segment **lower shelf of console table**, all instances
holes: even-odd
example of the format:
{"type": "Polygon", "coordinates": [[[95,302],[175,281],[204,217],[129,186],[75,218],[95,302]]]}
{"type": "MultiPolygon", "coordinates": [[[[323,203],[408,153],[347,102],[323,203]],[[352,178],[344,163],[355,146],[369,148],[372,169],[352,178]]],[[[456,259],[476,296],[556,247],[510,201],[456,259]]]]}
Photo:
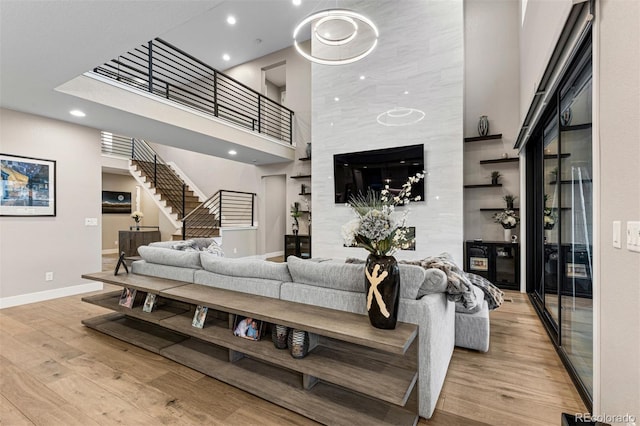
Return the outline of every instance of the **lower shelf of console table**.
{"type": "Polygon", "coordinates": [[[83,274],[85,278],[158,294],[157,306],[152,313],[143,312],[141,307],[128,308],[118,305],[120,291],[86,297],[82,300],[117,312],[82,321],[88,327],[153,352],[322,423],[329,424],[415,424],[417,420],[417,325],[400,323],[395,331],[373,329],[365,316],[263,297],[174,281],[133,275],[114,276],[108,273],[83,274]],[[236,314],[304,330],[318,334],[318,345],[304,359],[295,359],[285,350],[278,350],[268,338],[255,342],[233,336],[231,328],[236,314]],[[192,328],[191,323],[196,304],[210,307],[204,329],[192,328]]]}

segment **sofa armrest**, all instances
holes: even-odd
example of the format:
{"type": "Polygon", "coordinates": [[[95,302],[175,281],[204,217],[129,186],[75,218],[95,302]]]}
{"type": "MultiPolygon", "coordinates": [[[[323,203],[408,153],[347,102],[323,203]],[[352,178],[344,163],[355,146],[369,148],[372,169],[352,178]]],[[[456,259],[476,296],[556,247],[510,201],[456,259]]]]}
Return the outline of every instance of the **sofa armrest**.
{"type": "Polygon", "coordinates": [[[445,293],[433,293],[425,296],[418,300],[410,301],[403,306],[399,314],[399,320],[419,325],[419,349],[418,353],[419,369],[418,383],[419,399],[419,415],[425,418],[431,418],[441,391],[455,344],[455,304],[447,299],[445,293]]]}

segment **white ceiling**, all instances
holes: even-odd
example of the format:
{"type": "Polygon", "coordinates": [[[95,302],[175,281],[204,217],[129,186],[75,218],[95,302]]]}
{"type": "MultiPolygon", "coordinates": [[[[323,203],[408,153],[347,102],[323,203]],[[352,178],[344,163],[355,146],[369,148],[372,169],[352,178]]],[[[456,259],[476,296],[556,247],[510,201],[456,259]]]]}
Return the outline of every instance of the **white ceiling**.
{"type": "Polygon", "coordinates": [[[138,134],[129,135],[145,139],[145,128],[149,123],[139,122],[136,116],[55,91],[56,87],[101,64],[154,38],[159,37],[216,68],[222,70],[284,48],[291,45],[293,28],[299,20],[323,4],[319,1],[303,0],[301,6],[294,6],[290,0],[220,0],[198,1],[170,0],[161,1],[149,0],[99,0],[95,1],[69,0],[36,1],[26,0],[0,0],[0,106],[7,108],[116,132],[118,128],[139,129],[138,134]],[[72,117],[68,112],[75,108],[85,111],[87,116],[83,118],[72,117]],[[226,18],[232,13],[238,21],[234,26],[227,25],[226,18]],[[223,52],[232,56],[229,62],[222,60],[223,52]]]}

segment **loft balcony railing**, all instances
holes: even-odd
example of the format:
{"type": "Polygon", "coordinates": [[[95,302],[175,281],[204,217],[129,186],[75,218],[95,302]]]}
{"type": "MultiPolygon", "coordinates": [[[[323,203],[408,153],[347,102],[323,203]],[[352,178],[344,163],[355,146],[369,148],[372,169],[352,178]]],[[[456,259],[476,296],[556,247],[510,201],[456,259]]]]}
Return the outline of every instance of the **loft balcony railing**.
{"type": "Polygon", "coordinates": [[[293,144],[293,120],[294,112],[257,92],[240,82],[226,75],[176,47],[160,39],[156,39],[100,66],[94,68],[94,72],[133,87],[175,102],[265,135],[293,144]]]}

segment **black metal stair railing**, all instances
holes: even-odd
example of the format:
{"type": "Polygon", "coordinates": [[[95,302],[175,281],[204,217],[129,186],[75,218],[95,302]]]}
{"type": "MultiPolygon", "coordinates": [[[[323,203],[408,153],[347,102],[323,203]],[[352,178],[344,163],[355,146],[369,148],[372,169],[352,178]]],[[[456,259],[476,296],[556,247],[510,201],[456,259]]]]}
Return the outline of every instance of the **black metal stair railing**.
{"type": "Polygon", "coordinates": [[[195,194],[191,191],[180,177],[175,172],[145,141],[131,138],[131,149],[130,156],[133,165],[137,166],[150,181],[152,186],[166,203],[176,213],[179,219],[181,219],[199,204],[199,200],[195,194]]]}
{"type": "Polygon", "coordinates": [[[95,68],[94,72],[136,88],[173,101],[205,113],[292,144],[293,140],[293,120],[294,112],[257,92],[240,82],[226,75],[176,47],[156,37],[156,39],[95,68]]]}
{"type": "Polygon", "coordinates": [[[183,225],[182,235],[183,239],[207,236],[211,236],[211,231],[222,227],[243,226],[253,226],[253,222],[255,205],[255,193],[225,190],[220,190],[182,219],[183,225]]]}

